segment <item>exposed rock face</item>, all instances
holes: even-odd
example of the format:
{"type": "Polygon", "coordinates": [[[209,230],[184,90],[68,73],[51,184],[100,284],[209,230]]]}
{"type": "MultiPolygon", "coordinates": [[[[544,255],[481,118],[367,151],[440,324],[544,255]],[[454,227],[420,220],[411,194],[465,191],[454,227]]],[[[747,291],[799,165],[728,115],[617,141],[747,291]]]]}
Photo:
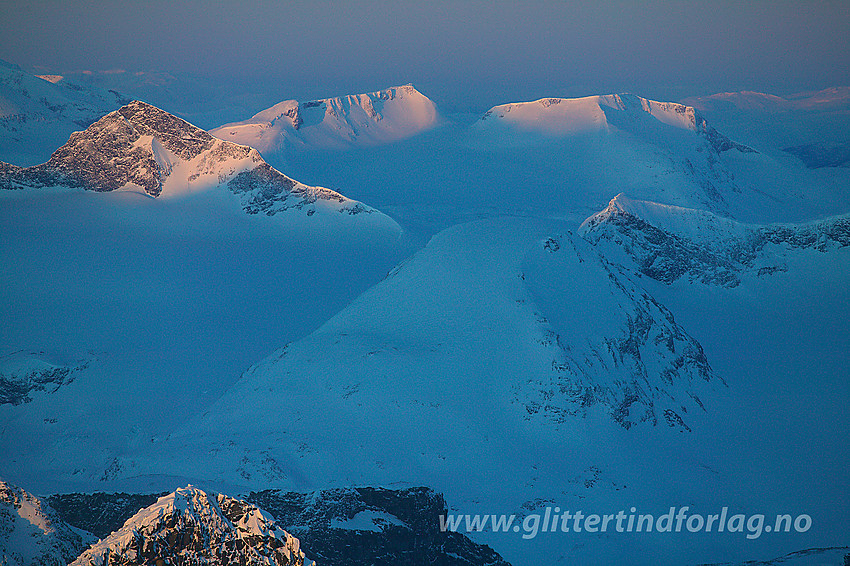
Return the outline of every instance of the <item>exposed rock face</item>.
{"type": "MultiPolygon", "coordinates": [[[[264,163],[251,170],[239,173],[228,184],[228,188],[242,200],[242,207],[249,214],[263,213],[270,216],[291,208],[300,209],[322,200],[345,204],[338,211],[353,214],[363,212],[370,213],[374,211],[360,204],[350,201],[338,193],[322,187],[310,187],[296,182],[264,163]]],[[[308,209],[307,214],[311,215],[313,211],[308,209]]]]}
{"type": "Polygon", "coordinates": [[[627,429],[638,422],[661,423],[683,430],[690,430],[683,417],[691,410],[705,410],[698,393],[710,384],[723,381],[714,376],[701,345],[677,324],[671,312],[631,281],[616,267],[610,264],[585,242],[571,234],[559,234],[547,239],[526,256],[523,278],[539,309],[545,346],[552,350],[552,373],[530,384],[522,399],[529,414],[540,414],[550,421],[561,422],[595,404],[602,404],[608,408],[613,419],[627,429]]]}
{"type": "Polygon", "coordinates": [[[582,226],[583,236],[602,250],[604,254],[651,278],[668,284],[681,278],[709,285],[732,287],[740,286],[742,273],[750,273],[761,276],[788,270],[783,256],[791,250],[810,249],[825,252],[832,247],[850,246],[850,216],[841,216],[805,224],[745,225],[707,212],[635,201],[620,195],[611,201],[606,209],[587,219],[582,226]],[[690,228],[685,230],[681,222],[685,217],[690,228]]]}
{"type": "Polygon", "coordinates": [[[74,559],[95,539],[92,535],[75,529],[61,520],[58,514],[42,500],[13,485],[0,481],[0,562],[5,566],[64,566],[74,559]]]}
{"type": "MultiPolygon", "coordinates": [[[[113,191],[130,184],[136,185],[152,196],[158,196],[162,191],[163,183],[172,171],[172,156],[184,161],[191,161],[203,153],[216,149],[210,157],[219,162],[229,159],[243,159],[249,157],[250,148],[233,144],[223,144],[204,131],[170,114],[144,102],[135,101],[105,116],[84,131],[73,133],[68,142],[57,150],[45,164],[32,167],[9,170],[0,179],[0,188],[39,187],[59,185],[98,191],[113,191]]],[[[253,160],[260,163],[261,158],[255,153],[253,160]]]]}
{"type": "Polygon", "coordinates": [[[17,405],[32,401],[31,393],[37,391],[55,391],[59,388],[72,382],[76,373],[88,367],[90,360],[81,360],[68,364],[55,364],[48,361],[42,352],[34,352],[18,351],[0,358],[0,405],[7,404],[17,405]]]}
{"type": "Polygon", "coordinates": [[[307,494],[266,491],[250,494],[247,499],[269,510],[286,528],[298,534],[306,551],[321,564],[356,566],[385,565],[400,566],[430,564],[445,566],[475,565],[507,566],[506,562],[494,551],[487,546],[476,544],[460,533],[439,531],[439,516],[447,513],[443,497],[426,488],[413,488],[399,491],[379,488],[347,488],[307,494]]]}
{"type": "Polygon", "coordinates": [[[79,566],[117,564],[127,565],[174,564],[303,566],[312,563],[305,559],[298,540],[282,530],[271,516],[251,504],[222,495],[209,494],[190,486],[159,499],[155,504],[140,511],[126,522],[123,527],[85,551],[73,564],[79,566]]]}
{"type": "MultiPolygon", "coordinates": [[[[317,560],[319,564],[353,566],[391,565],[396,566],[431,564],[446,566],[508,566],[497,553],[486,546],[476,544],[460,533],[440,531],[439,516],[447,513],[444,497],[426,488],[401,489],[365,488],[345,488],[309,493],[284,492],[269,490],[249,494],[245,500],[267,511],[275,517],[276,524],[297,535],[304,553],[317,560]]],[[[102,536],[120,529],[124,521],[144,506],[156,501],[158,496],[96,493],[54,496],[50,498],[64,520],[102,536]]],[[[230,517],[236,507],[219,504],[222,513],[230,517]]],[[[239,502],[243,509],[250,504],[239,502]]]]}
{"type": "Polygon", "coordinates": [[[306,186],[284,175],[265,163],[259,153],[250,147],[220,140],[183,120],[144,102],[136,101],[110,113],[82,132],[75,132],[66,144],[59,148],[45,164],[24,168],[0,162],[0,189],[40,188],[57,186],[105,192],[128,188],[139,188],[152,197],[173,196],[221,185],[239,197],[244,210],[250,214],[264,213],[269,216],[290,209],[304,210],[309,217],[317,211],[317,203],[324,203],[326,208],[345,214],[371,213],[375,211],[326,188],[306,186]]]}

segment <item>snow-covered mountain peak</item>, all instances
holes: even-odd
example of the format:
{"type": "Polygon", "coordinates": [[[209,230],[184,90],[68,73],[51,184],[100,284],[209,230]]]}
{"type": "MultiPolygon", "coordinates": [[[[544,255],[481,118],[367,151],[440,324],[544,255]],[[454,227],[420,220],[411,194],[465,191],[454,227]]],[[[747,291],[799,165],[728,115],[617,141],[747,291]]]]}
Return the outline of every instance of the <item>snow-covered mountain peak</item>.
{"type": "Polygon", "coordinates": [[[580,227],[580,234],[598,248],[607,258],[634,271],[668,284],[682,277],[705,284],[736,287],[748,276],[763,277],[788,270],[787,258],[805,249],[823,252],[850,246],[850,217],[844,215],[802,224],[746,224],[705,211],[633,199],[621,194],[611,200],[606,208],[585,220],[580,227]]]}
{"type": "MultiPolygon", "coordinates": [[[[329,189],[304,185],[284,175],[267,164],[256,149],[220,139],[174,115],[142,101],[134,101],[98,120],[84,131],[73,133],[67,143],[54,152],[49,161],[41,165],[24,168],[0,163],[0,189],[66,187],[105,192],[120,190],[142,192],[152,197],[177,197],[223,187],[238,198],[241,207],[250,214],[263,213],[269,216],[292,209],[305,212],[308,217],[320,210],[339,213],[337,218],[362,213],[370,214],[377,211],[329,189]]],[[[385,216],[378,224],[397,232],[401,228],[385,216]]]]}
{"type": "Polygon", "coordinates": [[[696,130],[697,119],[695,109],[678,103],[653,101],[630,93],[598,95],[576,98],[543,98],[535,101],[504,104],[494,107],[485,114],[482,119],[494,117],[520,123],[525,121],[549,119],[559,121],[573,120],[579,122],[583,118],[601,126],[607,125],[608,121],[606,111],[618,110],[634,114],[643,112],[651,115],[660,121],[684,129],[696,130]]]}
{"type": "Polygon", "coordinates": [[[538,308],[553,342],[557,345],[553,367],[556,375],[529,404],[542,413],[560,417],[577,412],[571,403],[586,407],[597,403],[607,407],[612,418],[626,428],[640,422],[665,422],[670,426],[690,430],[685,421],[689,410],[706,410],[700,398],[710,382],[717,382],[700,344],[675,322],[672,313],[629,279],[583,240],[568,232],[550,235],[528,251],[523,262],[523,281],[538,308]]]}
{"type": "Polygon", "coordinates": [[[110,557],[117,556],[142,563],[159,563],[179,558],[181,563],[227,564],[236,563],[250,565],[281,566],[301,566],[311,563],[300,549],[300,541],[279,527],[272,516],[252,504],[220,494],[207,493],[190,485],[161,498],[154,504],[140,511],[126,521],[123,527],[82,554],[73,564],[101,566],[110,562],[110,557]]]}
{"type": "Polygon", "coordinates": [[[211,131],[223,139],[251,146],[265,154],[277,151],[289,144],[308,147],[339,148],[377,145],[409,137],[433,127],[438,119],[435,104],[410,84],[373,92],[307,101],[285,100],[256,114],[248,120],[225,125],[211,131]]]}
{"type": "Polygon", "coordinates": [[[480,120],[491,124],[494,120],[505,125],[511,125],[520,129],[555,135],[566,135],[588,131],[606,130],[608,125],[606,117],[600,106],[598,95],[576,99],[554,98],[545,98],[530,102],[510,103],[496,106],[487,111],[480,120]]]}
{"type": "Polygon", "coordinates": [[[631,198],[621,192],[611,200],[606,208],[586,219],[580,226],[579,233],[585,236],[601,224],[625,217],[635,218],[676,233],[685,234],[694,239],[728,238],[741,234],[741,224],[732,220],[701,209],[687,208],[631,198]]]}
{"type": "Polygon", "coordinates": [[[479,123],[482,127],[498,127],[543,134],[554,137],[562,137],[591,132],[608,132],[613,128],[626,131],[645,133],[646,127],[652,127],[653,122],[681,130],[689,130],[705,138],[716,152],[734,149],[744,152],[752,152],[751,148],[735,143],[713,129],[694,107],[672,102],[659,102],[628,93],[620,94],[598,95],[579,98],[545,98],[530,102],[513,103],[496,106],[485,113],[479,123]]]}

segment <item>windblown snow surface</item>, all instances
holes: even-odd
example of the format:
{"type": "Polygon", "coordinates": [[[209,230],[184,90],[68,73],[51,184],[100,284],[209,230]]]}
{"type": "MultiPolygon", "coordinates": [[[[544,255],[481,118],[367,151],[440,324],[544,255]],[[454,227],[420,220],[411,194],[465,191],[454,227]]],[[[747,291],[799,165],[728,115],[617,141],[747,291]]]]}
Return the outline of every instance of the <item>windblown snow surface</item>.
{"type": "MultiPolygon", "coordinates": [[[[260,159],[290,176],[363,202],[395,218],[419,249],[399,263],[398,228],[391,238],[355,223],[329,226],[321,220],[339,211],[250,214],[225,186],[164,200],[140,192],[12,191],[3,196],[3,316],[17,324],[3,329],[2,344],[15,352],[47,352],[48,359],[93,360],[55,391],[33,391],[29,402],[2,405],[2,475],[37,492],[120,489],[150,492],[190,483],[235,493],[274,488],[304,491],[355,485],[428,486],[444,494],[453,512],[527,516],[553,508],[601,515],[634,510],[657,516],[687,505],[692,513],[809,514],[813,525],[804,533],[646,533],[480,532],[469,533],[514,564],[689,564],[763,561],[809,549],[847,546],[849,392],[845,355],[849,350],[850,256],[847,168],[809,168],[777,147],[774,134],[806,129],[787,116],[763,129],[775,112],[749,111],[753,135],[740,139],[691,106],[654,102],[631,94],[550,100],[496,106],[475,123],[447,120],[411,138],[365,147],[286,144],[260,159]]],[[[834,550],[791,556],[840,564],[842,552],[834,550]]]]}

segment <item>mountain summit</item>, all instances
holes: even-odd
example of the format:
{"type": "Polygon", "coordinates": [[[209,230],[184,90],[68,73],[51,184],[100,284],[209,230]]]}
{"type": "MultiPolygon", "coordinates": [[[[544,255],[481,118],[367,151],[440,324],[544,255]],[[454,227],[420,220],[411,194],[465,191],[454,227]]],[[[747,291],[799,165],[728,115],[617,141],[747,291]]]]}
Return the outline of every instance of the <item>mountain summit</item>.
{"type": "Polygon", "coordinates": [[[754,152],[750,148],[732,141],[712,128],[697,110],[692,107],[672,102],[658,102],[632,94],[611,94],[572,99],[558,98],[546,98],[535,101],[506,104],[494,107],[484,114],[480,122],[488,124],[498,123],[503,126],[529,132],[537,132],[552,136],[562,136],[601,130],[607,131],[612,127],[627,131],[645,130],[652,121],[674,128],[693,131],[703,137],[715,151],[721,152],[733,149],[743,152],[754,152]]]}
{"type": "Polygon", "coordinates": [[[100,192],[123,191],[142,192],[152,197],[178,197],[223,186],[239,199],[242,208],[250,214],[263,213],[271,215],[291,209],[302,210],[309,216],[321,209],[349,214],[370,213],[374,210],[329,189],[304,185],[284,175],[267,164],[256,150],[246,146],[220,140],[201,129],[146,102],[134,101],[100,119],[82,132],[77,132],[43,164],[26,168],[0,163],[0,189],[59,187],[78,188],[100,192]]]}
{"type": "Polygon", "coordinates": [[[409,84],[374,92],[302,102],[294,100],[286,100],[258,113],[248,120],[225,125],[211,131],[215,136],[256,148],[265,155],[282,149],[287,145],[332,148],[379,145],[409,137],[433,127],[437,119],[437,112],[434,103],[409,84]]]}
{"type": "Polygon", "coordinates": [[[300,541],[279,527],[271,515],[248,503],[224,495],[208,493],[189,485],[161,498],[153,505],[140,511],[126,522],[123,527],[87,550],[72,564],[96,566],[113,563],[119,557],[122,564],[231,564],[277,566],[301,566],[313,564],[300,549],[300,541]]]}
{"type": "Polygon", "coordinates": [[[64,522],[52,507],[43,500],[8,482],[0,480],[0,564],[7,566],[20,566],[66,564],[80,554],[88,545],[96,540],[93,535],[75,528],[64,522]]]}

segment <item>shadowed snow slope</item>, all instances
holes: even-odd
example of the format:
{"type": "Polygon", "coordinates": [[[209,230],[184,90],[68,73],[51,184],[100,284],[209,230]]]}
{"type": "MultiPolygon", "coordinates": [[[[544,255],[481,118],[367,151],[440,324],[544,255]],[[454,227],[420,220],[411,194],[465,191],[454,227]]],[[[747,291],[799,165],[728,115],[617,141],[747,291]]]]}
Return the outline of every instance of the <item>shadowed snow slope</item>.
{"type": "MultiPolygon", "coordinates": [[[[625,428],[660,424],[687,429],[685,412],[706,410],[699,398],[713,383],[711,370],[699,344],[674,322],[671,313],[634,285],[583,241],[555,223],[500,220],[461,226],[440,234],[421,252],[306,339],[287,346],[245,374],[238,384],[208,411],[191,435],[209,439],[217,456],[210,464],[224,481],[255,477],[261,481],[330,481],[350,476],[351,481],[374,481],[375,461],[400,473],[404,466],[464,466],[463,457],[485,432],[494,414],[506,428],[556,431],[591,410],[599,409],[625,428]],[[264,406],[269,432],[257,435],[249,411],[264,406]],[[469,431],[450,443],[452,423],[464,420],[469,431]],[[315,402],[334,418],[325,422],[307,414],[315,402]],[[336,428],[343,427],[348,434],[334,441],[336,428]],[[228,447],[231,438],[241,447],[228,447]]],[[[494,435],[485,444],[497,453],[510,445],[494,435]]]]}
{"type": "Polygon", "coordinates": [[[0,286],[5,293],[0,305],[0,319],[17,323],[0,325],[0,450],[10,455],[0,461],[0,474],[36,490],[61,477],[77,486],[105,481],[116,474],[115,457],[145,437],[147,443],[175,425],[161,414],[173,403],[185,414],[200,411],[248,366],[286,342],[307,334],[388,273],[405,251],[400,225],[379,211],[327,189],[300,184],[267,165],[256,150],[219,139],[151,105],[134,101],[77,133],[43,165],[26,168],[8,167],[0,175],[0,191],[0,286]]]}
{"type": "MultiPolygon", "coordinates": [[[[619,442],[633,430],[641,440],[684,436],[727,390],[720,378],[714,376],[699,344],[674,320],[672,314],[605,261],[581,238],[571,235],[562,222],[500,219],[455,226],[433,238],[428,246],[311,335],[285,347],[247,371],[236,385],[201,416],[167,439],[120,460],[122,469],[142,474],[164,471],[190,477],[200,465],[215,481],[311,489],[318,486],[423,482],[448,491],[464,507],[477,501],[511,512],[535,508],[534,499],[583,495],[585,482],[599,476],[596,443],[619,442]],[[505,486],[502,477],[523,478],[505,486]],[[562,469],[564,454],[570,454],[570,463],[562,469]]],[[[615,472],[605,465],[608,486],[632,482],[638,470],[615,472]]],[[[634,457],[633,449],[624,449],[615,459],[634,457]]]]}
{"type": "Polygon", "coordinates": [[[119,458],[122,473],[193,475],[199,465],[215,481],[302,489],[357,484],[427,484],[443,491],[464,512],[542,513],[546,505],[611,513],[634,506],[657,515],[678,504],[716,514],[718,502],[749,513],[818,511],[820,531],[750,540],[743,535],[688,534],[687,543],[672,546],[663,533],[641,533],[640,537],[546,536],[518,543],[514,533],[482,533],[475,536],[515,562],[557,554],[565,562],[604,564],[640,555],[656,565],[663,547],[669,564],[794,551],[812,542],[826,546],[840,544],[842,502],[833,500],[838,485],[846,485],[841,428],[821,430],[812,410],[843,426],[842,393],[824,403],[823,391],[846,391],[838,353],[848,336],[835,309],[847,298],[847,247],[825,253],[808,249],[789,257],[789,269],[769,282],[756,278],[737,288],[695,285],[679,280],[669,285],[644,277],[639,287],[562,222],[525,219],[494,219],[456,226],[435,236],[429,245],[312,334],[285,347],[252,368],[206,412],[163,441],[119,458]],[[839,459],[814,471],[797,455],[801,438],[818,439],[803,452],[825,450],[839,459]],[[821,278],[832,272],[830,286],[811,287],[808,277],[821,278]],[[755,345],[742,360],[740,335],[755,345]],[[785,309],[787,295],[800,302],[785,309]],[[765,418],[778,427],[762,429],[765,418]]]}

